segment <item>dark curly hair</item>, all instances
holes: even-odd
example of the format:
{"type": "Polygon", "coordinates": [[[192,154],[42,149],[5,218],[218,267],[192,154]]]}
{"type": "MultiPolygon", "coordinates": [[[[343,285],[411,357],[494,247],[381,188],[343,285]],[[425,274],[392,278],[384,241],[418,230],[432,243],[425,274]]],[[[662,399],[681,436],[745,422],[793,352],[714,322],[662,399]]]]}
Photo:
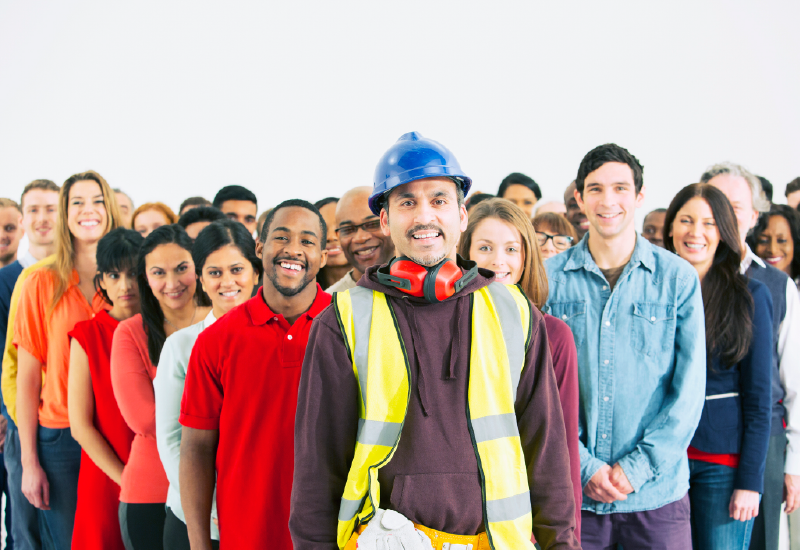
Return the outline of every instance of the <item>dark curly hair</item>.
{"type": "Polygon", "coordinates": [[[790,265],[791,277],[794,279],[800,276],[800,254],[797,249],[800,244],[800,212],[786,205],[773,205],[769,212],[763,213],[760,217],[750,236],[748,236],[747,241],[748,245],[755,251],[761,234],[767,227],[770,219],[774,216],[782,216],[788,223],[795,251],[790,265]]]}

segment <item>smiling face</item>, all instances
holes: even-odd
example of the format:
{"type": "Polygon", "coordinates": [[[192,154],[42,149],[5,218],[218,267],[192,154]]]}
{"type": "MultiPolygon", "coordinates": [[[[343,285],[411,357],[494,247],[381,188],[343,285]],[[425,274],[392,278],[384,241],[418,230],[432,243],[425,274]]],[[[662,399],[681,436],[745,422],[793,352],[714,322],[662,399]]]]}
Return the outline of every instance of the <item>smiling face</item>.
{"type": "Polygon", "coordinates": [[[160,210],[154,209],[141,212],[136,216],[134,223],[134,230],[141,234],[145,238],[157,228],[170,224],[170,222],[160,210]]]}
{"type": "Polygon", "coordinates": [[[626,163],[608,162],[586,175],[582,197],[576,190],[575,198],[588,219],[591,231],[595,232],[601,239],[612,239],[629,231],[635,231],[633,227],[635,210],[642,204],[644,196],[642,191],[637,194],[632,170],[626,163]]]}
{"type": "Polygon", "coordinates": [[[127,270],[107,272],[102,274],[99,284],[113,304],[112,315],[118,318],[128,318],[140,311],[140,299],[136,275],[134,269],[131,268],[127,270]]]}
{"type": "Polygon", "coordinates": [[[720,241],[720,234],[711,208],[706,200],[700,197],[695,197],[686,202],[677,213],[674,221],[669,231],[669,237],[672,239],[675,251],[680,257],[686,260],[696,268],[701,277],[707,272],[713,262],[716,251],[720,241]]]}
{"type": "Polygon", "coordinates": [[[180,310],[186,306],[193,298],[195,292],[197,278],[195,272],[195,267],[190,252],[177,244],[170,243],[157,246],[145,258],[145,266],[147,281],[155,297],[158,301],[162,309],[180,310]]]}
{"type": "Polygon", "coordinates": [[[319,210],[327,226],[327,241],[326,245],[327,257],[326,267],[343,267],[348,265],[348,260],[343,252],[339,237],[335,231],[336,225],[336,211],[338,202],[331,202],[323,206],[319,210]]]}
{"type": "Polygon", "coordinates": [[[791,276],[791,264],[793,260],[794,252],[794,244],[789,223],[782,215],[772,215],[768,221],[767,227],[762,231],[757,240],[755,253],[769,264],[791,276]]]}
{"type": "Polygon", "coordinates": [[[268,230],[264,243],[256,242],[256,253],[263,260],[265,290],[268,281],[277,292],[285,297],[293,297],[303,291],[310,283],[314,282],[318,272],[325,265],[327,253],[321,247],[321,225],[318,216],[307,208],[293,206],[282,208],[276,212],[268,230]]]}
{"type": "Polygon", "coordinates": [[[347,260],[354,268],[354,278],[358,279],[370,266],[385,264],[394,256],[395,248],[390,237],[381,232],[380,218],[372,213],[368,205],[368,198],[372,189],[367,187],[348,191],[339,202],[336,212],[336,225],[341,245],[347,260]],[[359,227],[353,232],[355,225],[359,227]]]}
{"type": "Polygon", "coordinates": [[[533,209],[538,199],[536,197],[535,193],[526,186],[518,184],[511,184],[506,188],[502,197],[518,206],[528,217],[532,216],[533,209]]]}
{"type": "Polygon", "coordinates": [[[524,267],[525,260],[521,236],[519,231],[509,223],[496,218],[485,218],[474,230],[470,244],[469,257],[480,267],[494,271],[496,275],[495,281],[507,284],[515,284],[520,281],[524,267]]]}
{"type": "Polygon", "coordinates": [[[133,211],[134,211],[133,204],[130,198],[124,193],[117,192],[115,194],[121,216],[120,227],[131,228],[133,211]]]}
{"type": "Polygon", "coordinates": [[[58,192],[41,189],[32,189],[25,194],[22,199],[23,216],[22,223],[29,240],[33,244],[37,246],[51,246],[55,239],[55,229],[58,210],[58,192]]]}
{"type": "Polygon", "coordinates": [[[251,264],[235,245],[227,245],[208,255],[202,269],[200,278],[203,288],[211,300],[215,317],[219,318],[234,307],[243,303],[252,296],[253,289],[258,282],[258,275],[251,264]]]}
{"type": "Polygon", "coordinates": [[[226,200],[220,205],[220,209],[228,218],[243,224],[251,235],[255,234],[257,222],[257,205],[251,201],[241,200],[226,200]]]}
{"type": "Polygon", "coordinates": [[[22,216],[18,210],[12,206],[7,207],[0,207],[0,268],[14,261],[21,238],[24,232],[22,225],[22,216]]]}
{"type": "Polygon", "coordinates": [[[70,232],[75,240],[86,243],[96,243],[106,232],[108,228],[108,216],[104,199],[100,185],[96,182],[91,180],[79,180],[69,188],[67,207],[67,224],[70,232]]]}
{"type": "Polygon", "coordinates": [[[747,234],[755,225],[758,218],[758,214],[753,205],[753,198],[750,187],[746,179],[740,176],[735,176],[727,173],[715,176],[708,181],[708,184],[720,189],[726,196],[733,207],[736,218],[740,236],[740,242],[745,250],[744,245],[747,234]]]}
{"type": "Polygon", "coordinates": [[[391,192],[387,207],[382,210],[380,217],[382,231],[385,236],[390,236],[396,248],[398,255],[406,256],[416,263],[425,266],[434,266],[446,258],[455,260],[457,243],[460,236],[466,229],[468,222],[466,208],[458,203],[455,184],[451,179],[437,177],[416,180],[398,187],[391,192]]]}
{"type": "Polygon", "coordinates": [[[663,248],[664,246],[663,234],[666,212],[652,212],[644,219],[642,235],[650,242],[655,245],[663,248]]]}

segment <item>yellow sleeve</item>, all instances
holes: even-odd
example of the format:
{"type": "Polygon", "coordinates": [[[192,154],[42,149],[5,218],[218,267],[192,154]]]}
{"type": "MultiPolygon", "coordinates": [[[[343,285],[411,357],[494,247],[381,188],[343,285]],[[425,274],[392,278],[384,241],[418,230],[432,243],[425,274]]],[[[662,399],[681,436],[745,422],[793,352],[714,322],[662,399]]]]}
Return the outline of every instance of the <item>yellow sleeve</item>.
{"type": "MultiPolygon", "coordinates": [[[[10,417],[16,424],[17,418],[16,413],[17,373],[18,369],[17,356],[17,349],[13,344],[16,313],[20,298],[22,285],[32,272],[39,268],[53,263],[55,256],[51,256],[23,270],[17,280],[12,295],[9,308],[8,329],[6,336],[2,360],[2,378],[0,382],[4,402],[10,417]]],[[[41,378],[44,385],[44,371],[41,378]]]]}

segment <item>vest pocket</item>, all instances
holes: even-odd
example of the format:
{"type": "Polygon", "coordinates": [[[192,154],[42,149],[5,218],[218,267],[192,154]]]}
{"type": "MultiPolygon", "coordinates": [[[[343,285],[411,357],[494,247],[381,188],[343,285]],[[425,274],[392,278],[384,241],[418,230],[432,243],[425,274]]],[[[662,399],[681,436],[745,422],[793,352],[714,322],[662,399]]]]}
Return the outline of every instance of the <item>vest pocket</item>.
{"type": "Polygon", "coordinates": [[[652,303],[634,302],[633,307],[631,325],[631,332],[632,344],[636,350],[647,356],[653,356],[672,351],[674,346],[675,312],[674,306],[652,303]]]}

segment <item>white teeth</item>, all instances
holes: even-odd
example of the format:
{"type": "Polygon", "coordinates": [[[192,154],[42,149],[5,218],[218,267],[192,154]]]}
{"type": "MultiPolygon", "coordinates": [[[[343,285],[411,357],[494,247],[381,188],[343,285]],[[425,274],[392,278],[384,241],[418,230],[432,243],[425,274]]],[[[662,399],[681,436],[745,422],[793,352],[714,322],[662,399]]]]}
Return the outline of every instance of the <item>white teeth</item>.
{"type": "Polygon", "coordinates": [[[496,279],[503,279],[509,276],[510,274],[510,272],[496,272],[496,279]]]}
{"type": "Polygon", "coordinates": [[[416,239],[420,239],[433,238],[438,236],[440,234],[436,233],[427,233],[429,234],[414,235],[415,240],[416,239]]]}
{"type": "Polygon", "coordinates": [[[784,258],[780,257],[770,257],[765,259],[769,262],[776,263],[782,260],[784,258]]]}
{"type": "Polygon", "coordinates": [[[606,219],[610,219],[615,217],[619,214],[598,214],[599,217],[606,219]]]}
{"type": "Polygon", "coordinates": [[[704,248],[705,248],[706,245],[702,244],[692,244],[686,243],[686,247],[693,250],[700,250],[704,248]]]}
{"type": "Polygon", "coordinates": [[[371,254],[375,251],[377,247],[371,247],[371,248],[359,251],[354,254],[356,255],[363,256],[371,254]]]}
{"type": "Polygon", "coordinates": [[[238,290],[234,290],[236,291],[230,291],[222,292],[221,295],[225,297],[235,297],[240,291],[238,290]]]}
{"type": "Polygon", "coordinates": [[[85,221],[79,222],[79,225],[85,227],[94,227],[100,224],[99,223],[99,222],[92,220],[89,220],[85,221]]]}
{"type": "Polygon", "coordinates": [[[292,264],[285,262],[281,262],[280,264],[282,268],[289,269],[299,271],[302,269],[300,265],[296,264],[292,264]]]}

